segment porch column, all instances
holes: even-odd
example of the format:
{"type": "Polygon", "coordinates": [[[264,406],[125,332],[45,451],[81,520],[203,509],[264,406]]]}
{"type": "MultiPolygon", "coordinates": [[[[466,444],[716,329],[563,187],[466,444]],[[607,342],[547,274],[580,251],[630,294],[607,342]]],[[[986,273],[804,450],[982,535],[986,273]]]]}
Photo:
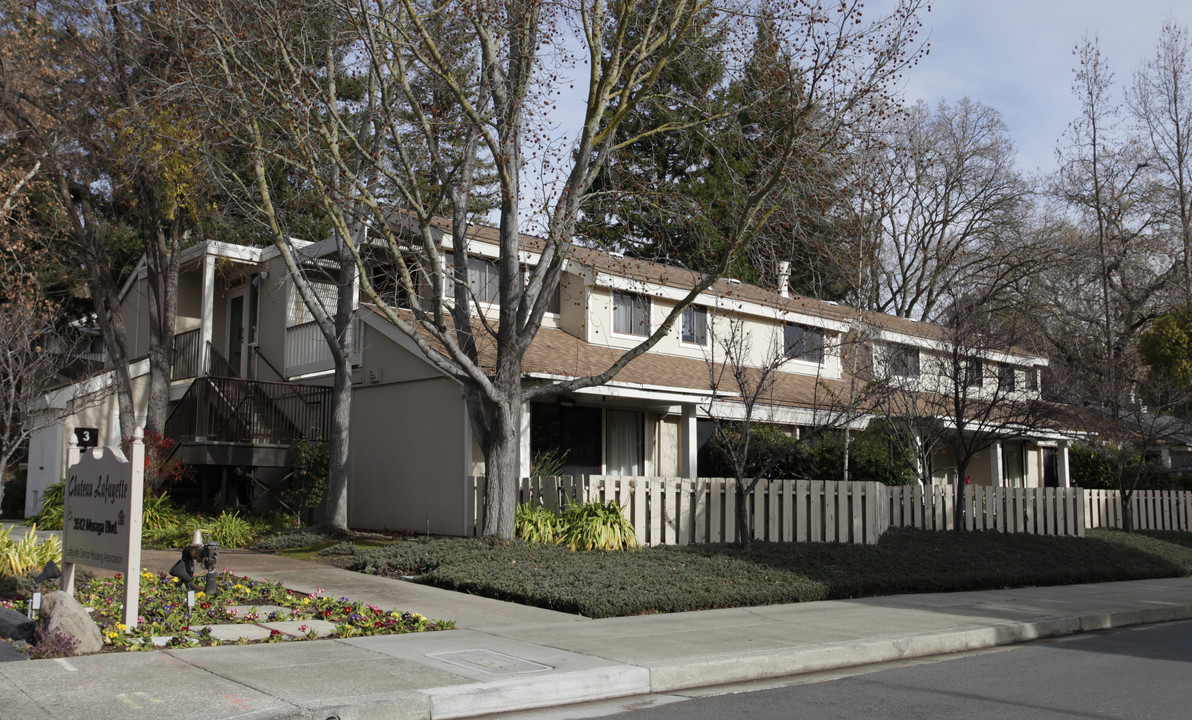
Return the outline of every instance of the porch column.
{"type": "Polygon", "coordinates": [[[692,479],[697,478],[698,453],[697,430],[697,406],[693,404],[684,404],[682,407],[680,441],[680,471],[683,478],[692,479]]]}
{"type": "Polygon", "coordinates": [[[643,412],[643,459],[642,476],[649,477],[655,475],[655,454],[657,449],[659,426],[658,417],[655,413],[643,412]]]}
{"type": "Polygon", "coordinates": [[[1001,442],[998,442],[990,447],[990,460],[991,482],[994,487],[1000,487],[1004,486],[1004,479],[1002,471],[1003,463],[1003,451],[1001,442]]]}
{"type": "Polygon", "coordinates": [[[207,376],[209,369],[210,355],[208,347],[212,339],[213,329],[214,286],[215,274],[215,255],[205,254],[202,261],[202,290],[201,297],[199,339],[200,348],[199,377],[207,376]]]}
{"type": "Polygon", "coordinates": [[[1057,469],[1058,483],[1060,487],[1071,487],[1068,447],[1068,442],[1062,440],[1058,443],[1057,450],[1057,469]]]}
{"type": "Polygon", "coordinates": [[[531,431],[531,408],[529,402],[523,402],[521,406],[518,433],[518,477],[529,477],[531,472],[531,463],[532,459],[530,439],[531,431]]]}

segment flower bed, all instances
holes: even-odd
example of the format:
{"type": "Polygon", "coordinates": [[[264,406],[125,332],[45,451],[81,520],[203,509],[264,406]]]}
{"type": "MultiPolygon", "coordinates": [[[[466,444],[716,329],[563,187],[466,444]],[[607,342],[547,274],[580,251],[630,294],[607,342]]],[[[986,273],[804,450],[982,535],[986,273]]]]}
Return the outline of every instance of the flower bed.
{"type": "MultiPolygon", "coordinates": [[[[141,571],[138,627],[130,630],[123,623],[122,578],[82,578],[76,582],[76,597],[81,604],[92,609],[92,616],[101,628],[106,650],[147,650],[155,648],[153,638],[164,638],[170,647],[211,646],[226,643],[212,636],[208,626],[234,624],[252,625],[284,621],[324,621],[334,625],[334,630],[324,637],[338,638],[451,629],[454,622],[428,619],[420,614],[388,610],[343,598],[325,597],[321,588],[316,593],[304,594],[286,589],[279,583],[235,576],[225,570],[220,576],[218,591],[209,597],[200,591],[195,593],[194,607],[189,607],[186,585],[171,576],[141,571]],[[263,614],[255,608],[275,606],[283,609],[263,614]],[[235,607],[252,608],[242,614],[235,607]]],[[[279,642],[317,638],[320,634],[312,627],[299,624],[297,636],[273,630],[264,642],[279,642]]],[[[3,603],[23,613],[25,601],[3,603]]],[[[250,640],[242,639],[236,643],[247,644],[250,640]]]]}

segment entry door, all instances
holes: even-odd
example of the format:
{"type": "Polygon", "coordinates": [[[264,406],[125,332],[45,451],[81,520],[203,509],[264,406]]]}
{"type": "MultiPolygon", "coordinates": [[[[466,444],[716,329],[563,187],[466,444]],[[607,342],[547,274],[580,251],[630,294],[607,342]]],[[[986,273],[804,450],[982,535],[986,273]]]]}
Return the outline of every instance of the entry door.
{"type": "Polygon", "coordinates": [[[248,323],[247,312],[248,306],[246,290],[242,288],[235,291],[229,296],[228,305],[228,339],[227,343],[228,355],[228,360],[233,369],[242,377],[247,377],[248,343],[248,334],[247,329],[248,323]]]}
{"type": "Polygon", "coordinates": [[[1053,447],[1042,447],[1042,453],[1044,487],[1059,487],[1058,465],[1057,449],[1053,447]]]}

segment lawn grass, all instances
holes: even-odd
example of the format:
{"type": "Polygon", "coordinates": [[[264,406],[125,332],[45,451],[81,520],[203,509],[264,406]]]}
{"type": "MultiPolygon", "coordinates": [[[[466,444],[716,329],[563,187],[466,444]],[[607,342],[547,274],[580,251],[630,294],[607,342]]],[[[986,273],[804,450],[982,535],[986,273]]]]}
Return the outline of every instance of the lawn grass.
{"type": "Polygon", "coordinates": [[[756,543],[748,554],[731,544],[649,548],[633,551],[597,551],[573,552],[558,546],[462,539],[412,539],[385,548],[357,549],[347,566],[353,570],[389,576],[417,575],[420,581],[440,587],[593,617],[604,617],[904,593],[938,592],[1192,576],[1192,535],[1184,533],[1127,533],[1106,530],[1090,531],[1086,538],[1060,538],[990,532],[949,533],[894,529],[875,546],[756,543]]]}

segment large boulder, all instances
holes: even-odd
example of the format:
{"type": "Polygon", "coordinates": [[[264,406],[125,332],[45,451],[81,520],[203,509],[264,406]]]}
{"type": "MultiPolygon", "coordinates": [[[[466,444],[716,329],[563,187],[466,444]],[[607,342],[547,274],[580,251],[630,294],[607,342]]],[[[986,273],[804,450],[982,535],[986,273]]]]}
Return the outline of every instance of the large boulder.
{"type": "Polygon", "coordinates": [[[0,608],[0,637],[12,640],[17,640],[32,644],[34,641],[35,625],[34,621],[28,618],[23,614],[9,608],[0,608]]]}
{"type": "Polygon", "coordinates": [[[54,591],[43,596],[37,626],[44,633],[56,631],[77,641],[74,655],[99,653],[103,646],[101,631],[81,604],[76,601],[73,596],[62,591],[54,591]]]}

